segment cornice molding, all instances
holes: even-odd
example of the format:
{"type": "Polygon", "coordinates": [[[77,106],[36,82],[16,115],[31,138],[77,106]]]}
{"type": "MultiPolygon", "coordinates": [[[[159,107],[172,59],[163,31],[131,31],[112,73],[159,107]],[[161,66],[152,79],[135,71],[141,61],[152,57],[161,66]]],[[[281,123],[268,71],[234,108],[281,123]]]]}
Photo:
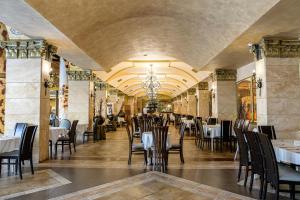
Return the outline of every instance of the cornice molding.
{"type": "Polygon", "coordinates": [[[208,90],[208,82],[199,82],[198,85],[198,90],[208,90]]]}
{"type": "Polygon", "coordinates": [[[252,52],[255,56],[256,60],[260,60],[264,57],[268,57],[287,58],[291,58],[300,57],[300,40],[287,39],[273,38],[263,38],[260,43],[256,44],[252,44],[250,47],[250,52],[252,52]]]}
{"type": "Polygon", "coordinates": [[[93,75],[91,71],[89,70],[85,70],[83,71],[69,71],[67,72],[68,76],[68,80],[73,81],[91,81],[93,77],[93,75]]]}
{"type": "Polygon", "coordinates": [[[216,69],[214,73],[211,74],[213,82],[214,81],[236,81],[236,75],[237,77],[236,73],[237,74],[236,70],[228,69],[216,69]]]}
{"type": "Polygon", "coordinates": [[[9,59],[18,59],[39,58],[44,58],[45,60],[52,61],[52,55],[56,53],[58,48],[54,46],[49,44],[44,40],[34,39],[29,39],[27,40],[16,40],[0,41],[0,47],[6,49],[6,57],[9,59]]]}

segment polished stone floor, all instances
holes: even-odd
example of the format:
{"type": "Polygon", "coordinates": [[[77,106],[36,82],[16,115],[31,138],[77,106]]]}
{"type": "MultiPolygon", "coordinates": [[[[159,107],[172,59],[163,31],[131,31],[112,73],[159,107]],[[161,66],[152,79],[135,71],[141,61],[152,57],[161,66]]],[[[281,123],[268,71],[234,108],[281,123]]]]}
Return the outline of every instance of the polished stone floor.
{"type": "MultiPolygon", "coordinates": [[[[247,189],[236,183],[236,178],[238,162],[233,160],[233,153],[227,152],[210,152],[208,149],[203,151],[196,148],[192,137],[185,137],[184,144],[184,150],[185,164],[181,164],[178,154],[170,155],[169,162],[168,177],[151,172],[151,167],[143,165],[143,155],[133,155],[132,161],[132,165],[127,166],[128,152],[128,142],[125,128],[120,128],[115,132],[111,132],[107,133],[107,139],[96,143],[90,142],[86,144],[77,146],[77,152],[70,156],[67,150],[62,156],[59,152],[58,158],[41,163],[36,167],[36,172],[50,172],[52,178],[47,175],[40,178],[40,185],[31,179],[37,179],[38,173],[33,176],[28,173],[22,182],[16,177],[0,178],[0,187],[12,188],[3,193],[0,193],[0,199],[5,199],[5,197],[16,197],[13,199],[46,199],[68,197],[63,195],[69,194],[74,199],[81,199],[81,196],[75,196],[86,190],[91,191],[94,189],[105,188],[109,191],[104,194],[103,192],[97,193],[93,197],[89,198],[85,195],[82,199],[124,199],[126,192],[129,197],[133,190],[137,193],[133,199],[161,199],[158,197],[165,197],[163,199],[174,199],[182,199],[181,195],[185,196],[190,195],[191,199],[246,199],[232,194],[234,193],[249,197],[256,198],[258,194],[257,188],[251,193],[247,189]],[[213,191],[219,191],[218,196],[206,196],[206,191],[198,193],[167,182],[161,181],[165,179],[170,180],[177,183],[188,182],[191,186],[212,188],[213,191]],[[116,184],[123,183],[129,178],[144,177],[147,176],[154,176],[148,180],[140,185],[127,184],[126,189],[116,191],[116,184]],[[113,189],[110,192],[107,187],[111,183],[113,189]],[[141,195],[146,189],[150,195],[141,195]],[[53,173],[57,179],[53,182],[53,173]],[[152,188],[149,192],[146,188],[152,188]]],[[[172,143],[178,143],[178,131],[174,127],[170,127],[172,143]]],[[[269,195],[269,199],[272,199],[272,195],[269,195]]]]}

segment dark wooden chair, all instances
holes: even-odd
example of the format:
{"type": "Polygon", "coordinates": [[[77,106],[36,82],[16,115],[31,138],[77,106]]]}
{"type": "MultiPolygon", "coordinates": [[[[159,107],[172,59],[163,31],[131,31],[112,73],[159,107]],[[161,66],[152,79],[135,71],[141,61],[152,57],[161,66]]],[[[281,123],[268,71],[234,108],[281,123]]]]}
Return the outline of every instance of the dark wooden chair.
{"type": "Polygon", "coordinates": [[[127,123],[126,128],[127,133],[128,137],[129,145],[129,150],[128,165],[132,164],[131,163],[132,154],[136,154],[143,153],[144,155],[144,161],[147,166],[147,152],[144,148],[143,143],[134,143],[133,138],[134,140],[133,133],[134,132],[131,132],[129,127],[129,123],[127,123]]]}
{"type": "Polygon", "coordinates": [[[248,174],[251,169],[251,164],[248,152],[249,149],[248,148],[247,142],[246,142],[244,134],[241,129],[237,128],[235,128],[235,131],[238,142],[239,148],[239,164],[238,181],[240,180],[240,179],[242,167],[245,167],[245,175],[244,186],[246,186],[248,177],[248,174]]]}
{"type": "MultiPolygon", "coordinates": [[[[0,156],[0,173],[1,175],[1,171],[2,165],[8,165],[9,169],[10,169],[10,165],[15,165],[16,174],[19,169],[19,175],[21,180],[22,178],[22,172],[21,163],[25,161],[25,160],[29,160],[30,162],[31,169],[31,173],[34,174],[33,163],[32,156],[32,152],[35,135],[37,128],[37,126],[28,126],[24,131],[21,137],[21,141],[20,143],[19,150],[17,150],[9,152],[1,153],[0,156]],[[3,158],[8,160],[8,162],[6,163],[2,163],[3,158]],[[15,160],[12,163],[11,160],[15,160]]],[[[9,173],[11,171],[9,170],[8,170],[9,173]]]]}
{"type": "Polygon", "coordinates": [[[295,187],[296,185],[300,185],[300,173],[296,171],[290,167],[285,165],[278,165],[273,147],[268,135],[259,133],[258,136],[260,142],[260,146],[261,152],[263,156],[265,177],[263,191],[263,199],[266,199],[267,191],[267,187],[269,183],[272,185],[275,190],[275,198],[272,199],[279,199],[279,192],[288,192],[290,193],[290,197],[291,199],[295,199],[295,192],[296,194],[295,187]],[[288,185],[289,185],[289,190],[281,189],[280,186],[281,184],[288,185]]]}
{"type": "Polygon", "coordinates": [[[208,118],[207,124],[210,125],[216,125],[218,121],[217,118],[208,118]]]}
{"type": "Polygon", "coordinates": [[[260,189],[259,194],[260,200],[262,197],[263,186],[264,180],[264,174],[263,159],[263,155],[261,154],[260,145],[257,133],[249,131],[248,130],[245,134],[245,135],[250,152],[251,160],[251,171],[250,188],[249,186],[250,192],[252,191],[254,176],[255,174],[259,175],[260,179],[260,189]]]}
{"type": "Polygon", "coordinates": [[[259,133],[263,133],[267,135],[269,135],[267,136],[271,139],[276,139],[276,134],[274,126],[270,125],[259,125],[258,128],[259,133]]]}
{"type": "Polygon", "coordinates": [[[180,129],[180,136],[179,143],[177,144],[171,144],[173,145],[169,148],[168,152],[169,151],[168,153],[179,153],[180,155],[181,164],[182,163],[184,163],[183,148],[184,135],[185,129],[186,124],[182,123],[180,129]]]}
{"type": "Polygon", "coordinates": [[[141,133],[141,135],[145,132],[150,132],[152,131],[152,127],[153,123],[151,118],[145,117],[143,117],[139,119],[139,125],[141,133]]]}
{"type": "Polygon", "coordinates": [[[67,145],[69,146],[70,156],[72,153],[71,143],[72,144],[73,144],[74,151],[76,152],[76,129],[78,122],[78,120],[74,120],[72,123],[70,131],[69,130],[68,135],[60,137],[57,141],[55,145],[55,156],[57,156],[57,146],[62,146],[62,154],[64,151],[64,146],[67,145]]]}
{"type": "Polygon", "coordinates": [[[202,122],[201,120],[197,119],[195,123],[196,127],[196,133],[197,137],[196,142],[195,140],[197,146],[201,149],[204,149],[205,145],[209,148],[211,147],[211,138],[206,136],[205,135],[202,122]]]}
{"type": "Polygon", "coordinates": [[[153,166],[153,170],[158,171],[164,172],[165,173],[167,169],[168,153],[166,145],[167,144],[168,126],[162,127],[164,126],[154,126],[153,125],[152,130],[154,145],[153,155],[154,161],[153,166]]]}
{"type": "Polygon", "coordinates": [[[250,120],[244,120],[242,127],[242,132],[244,133],[248,131],[249,129],[250,124],[250,120]]]}
{"type": "Polygon", "coordinates": [[[100,119],[99,118],[95,118],[93,125],[93,130],[91,131],[85,131],[83,134],[83,145],[85,141],[85,137],[87,139],[87,143],[89,138],[89,137],[93,137],[93,141],[96,142],[96,139],[97,141],[99,137],[98,133],[99,127],[98,127],[100,119]]]}
{"type": "Polygon", "coordinates": [[[222,120],[221,123],[221,133],[220,137],[215,137],[214,140],[215,141],[217,145],[216,145],[221,151],[222,153],[224,145],[229,146],[231,152],[233,151],[232,146],[233,142],[234,144],[232,137],[232,121],[230,120],[222,120]]]}

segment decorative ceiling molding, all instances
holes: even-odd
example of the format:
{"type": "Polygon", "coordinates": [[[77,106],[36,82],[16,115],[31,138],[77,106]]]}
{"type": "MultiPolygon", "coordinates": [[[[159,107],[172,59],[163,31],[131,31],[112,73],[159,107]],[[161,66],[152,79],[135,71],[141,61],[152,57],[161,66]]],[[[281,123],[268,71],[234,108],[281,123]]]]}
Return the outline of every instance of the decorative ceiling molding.
{"type": "Polygon", "coordinates": [[[198,85],[198,89],[201,90],[208,90],[208,82],[199,82],[198,85]]]}
{"type": "Polygon", "coordinates": [[[68,76],[68,80],[73,81],[91,81],[93,77],[93,72],[92,74],[91,70],[85,70],[83,71],[69,71],[67,72],[68,76]]]}

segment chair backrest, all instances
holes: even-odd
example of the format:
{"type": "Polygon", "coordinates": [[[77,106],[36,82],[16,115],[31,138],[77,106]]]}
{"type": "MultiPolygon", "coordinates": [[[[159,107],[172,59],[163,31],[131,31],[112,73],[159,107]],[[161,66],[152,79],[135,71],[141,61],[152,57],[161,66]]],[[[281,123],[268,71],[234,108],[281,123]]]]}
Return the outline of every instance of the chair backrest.
{"type": "Polygon", "coordinates": [[[250,161],[248,151],[248,146],[246,141],[245,138],[244,134],[241,129],[237,128],[233,129],[235,130],[236,135],[239,147],[240,164],[241,163],[243,165],[248,165],[249,161],[250,161]]]}
{"type": "Polygon", "coordinates": [[[191,115],[187,115],[187,120],[192,120],[194,117],[191,115]]]}
{"type": "Polygon", "coordinates": [[[141,134],[145,132],[149,132],[153,129],[151,129],[152,125],[152,119],[147,117],[143,118],[140,118],[139,121],[140,128],[141,134]]]}
{"type": "Polygon", "coordinates": [[[231,136],[232,136],[232,121],[230,120],[222,120],[221,123],[221,138],[225,141],[229,141],[231,136]]]}
{"type": "Polygon", "coordinates": [[[238,125],[239,127],[239,122],[240,120],[241,119],[237,118],[234,123],[233,128],[239,128],[238,125]]]}
{"type": "Polygon", "coordinates": [[[167,142],[168,126],[165,127],[161,126],[153,126],[152,129],[153,136],[154,146],[155,151],[154,152],[156,156],[156,158],[162,158],[166,156],[167,150],[166,146],[167,142]]]}
{"type": "Polygon", "coordinates": [[[17,136],[22,137],[22,136],[24,133],[28,125],[27,123],[16,123],[14,131],[14,136],[17,136]]]}
{"type": "Polygon", "coordinates": [[[100,118],[95,118],[93,124],[93,133],[96,134],[97,134],[98,127],[100,120],[100,118]]]}
{"type": "Polygon", "coordinates": [[[274,126],[268,125],[259,125],[258,127],[259,133],[263,133],[267,135],[268,135],[269,139],[276,139],[276,135],[274,126]]]}
{"type": "Polygon", "coordinates": [[[244,122],[242,128],[242,132],[244,132],[248,131],[250,123],[250,120],[244,120],[244,122]]]}
{"type": "Polygon", "coordinates": [[[239,119],[238,123],[236,128],[242,129],[245,121],[244,119],[239,119]]]}
{"type": "Polygon", "coordinates": [[[53,121],[53,122],[52,126],[55,127],[59,127],[59,121],[56,117],[53,121]]]}
{"type": "Polygon", "coordinates": [[[180,136],[179,143],[182,147],[183,144],[183,141],[185,132],[186,124],[184,123],[182,123],[180,129],[180,136]]]}
{"type": "Polygon", "coordinates": [[[60,124],[59,127],[66,128],[64,129],[70,130],[71,126],[71,124],[70,120],[66,119],[62,119],[60,124]]]}
{"type": "Polygon", "coordinates": [[[130,130],[129,124],[127,122],[126,129],[128,137],[129,145],[131,147],[133,140],[133,135],[131,131],[130,130]]]}
{"type": "Polygon", "coordinates": [[[133,117],[134,129],[135,132],[139,131],[139,125],[138,118],[139,117],[135,116],[133,117]]]}
{"type": "Polygon", "coordinates": [[[277,186],[279,178],[279,174],[277,162],[273,146],[270,139],[269,139],[268,135],[260,133],[259,132],[258,136],[260,143],[260,148],[263,156],[265,175],[265,177],[267,181],[272,183],[277,186]]]}
{"type": "Polygon", "coordinates": [[[75,142],[76,132],[77,125],[79,121],[78,120],[74,120],[72,123],[71,128],[69,132],[69,137],[72,142],[75,142]]]}
{"type": "MultiPolygon", "coordinates": [[[[200,138],[202,138],[203,140],[204,136],[204,131],[203,127],[202,120],[197,119],[195,124],[196,126],[196,131],[198,128],[198,132],[200,133],[198,133],[200,138]]],[[[196,132],[197,134],[197,131],[196,132]]]]}
{"type": "Polygon", "coordinates": [[[27,160],[31,158],[32,158],[32,152],[35,135],[37,128],[37,126],[33,125],[35,126],[28,126],[25,131],[23,135],[22,135],[19,152],[19,155],[22,160],[27,160]]]}
{"type": "Polygon", "coordinates": [[[254,172],[262,176],[263,176],[264,172],[263,163],[263,156],[261,152],[259,138],[258,140],[258,135],[256,132],[248,131],[244,133],[246,134],[245,135],[250,152],[251,158],[251,164],[253,172],[254,172]]]}
{"type": "Polygon", "coordinates": [[[209,118],[207,124],[210,125],[216,125],[217,123],[217,118],[209,118]]]}
{"type": "Polygon", "coordinates": [[[170,118],[164,118],[163,121],[162,126],[168,126],[170,121],[170,118]]]}

